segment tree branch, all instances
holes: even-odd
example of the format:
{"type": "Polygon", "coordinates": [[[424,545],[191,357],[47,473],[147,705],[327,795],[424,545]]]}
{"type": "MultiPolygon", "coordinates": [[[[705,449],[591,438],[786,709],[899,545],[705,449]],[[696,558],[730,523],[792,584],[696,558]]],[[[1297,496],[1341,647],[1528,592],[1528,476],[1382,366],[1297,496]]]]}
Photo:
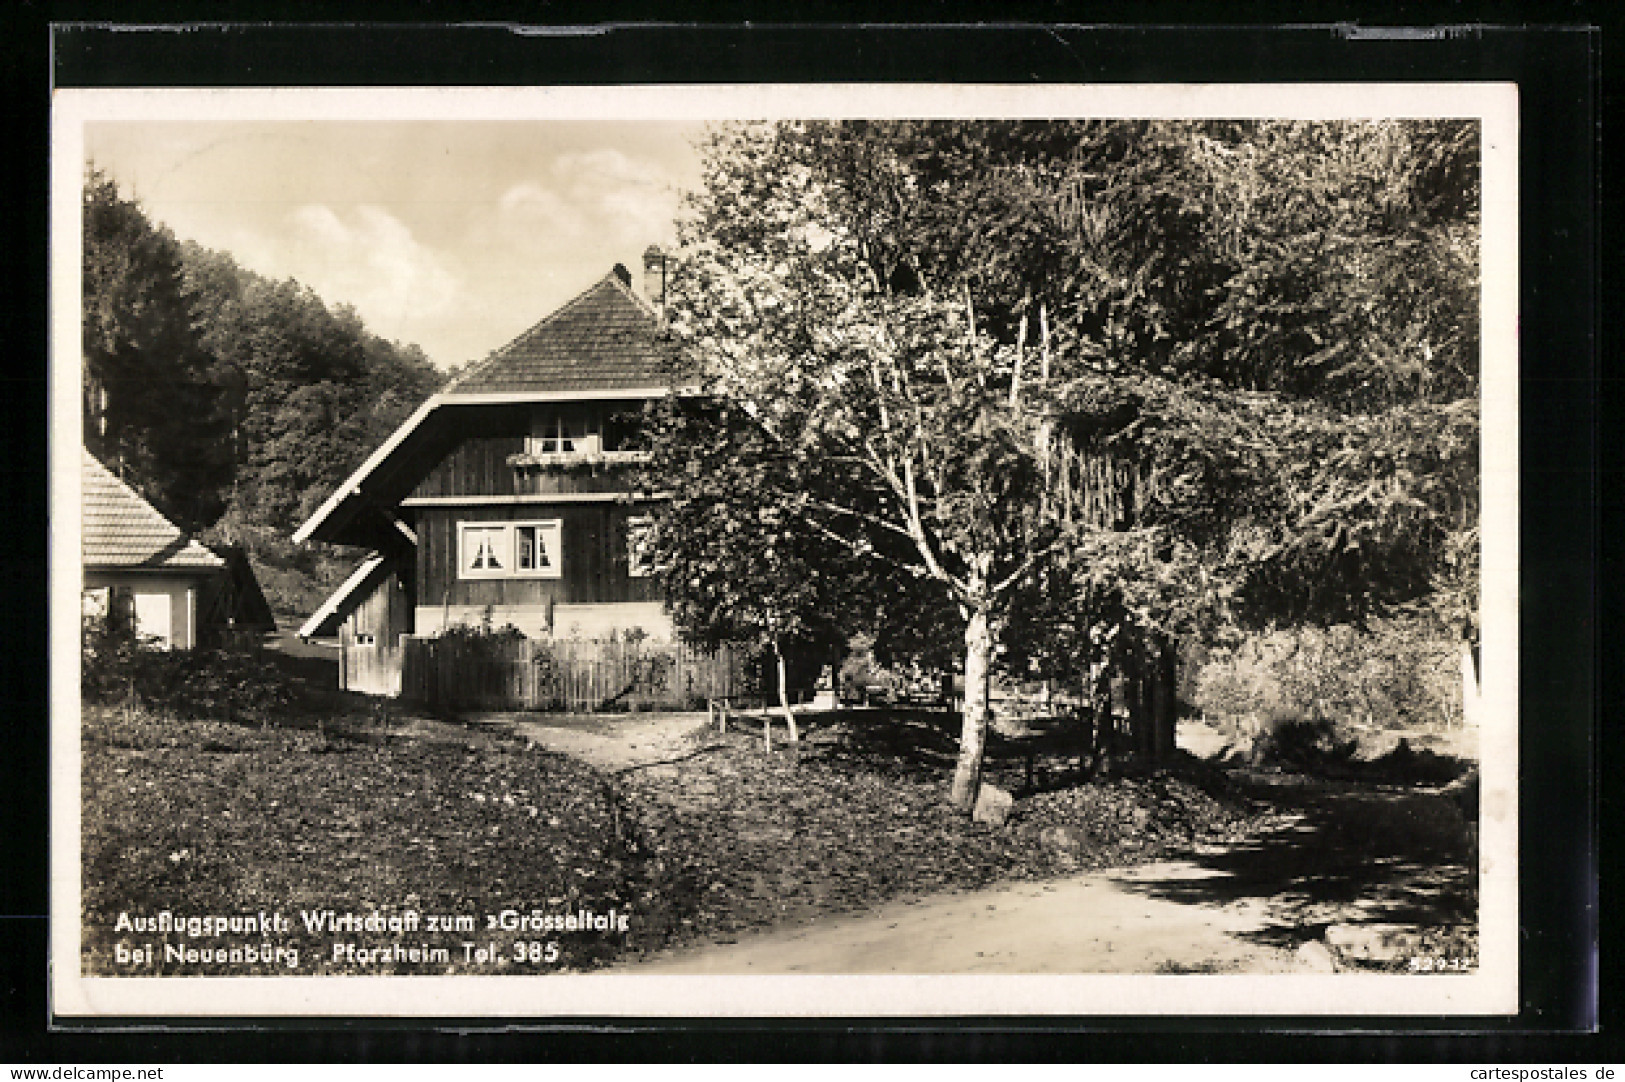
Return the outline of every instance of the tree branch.
{"type": "Polygon", "coordinates": [[[1027,337],[1028,319],[1028,307],[1030,303],[1030,293],[1024,296],[1021,310],[1010,393],[1010,408],[1015,411],[1019,404],[1021,376],[1027,337]]]}
{"type": "Polygon", "coordinates": [[[808,500],[809,505],[836,514],[857,519],[868,523],[878,528],[912,539],[912,534],[904,527],[871,514],[865,513],[824,500],[808,500]]]}
{"type": "Polygon", "coordinates": [[[979,381],[985,389],[986,383],[985,374],[975,364],[978,351],[976,320],[969,281],[965,280],[963,284],[964,301],[967,318],[967,339],[970,357],[972,361],[974,370],[979,381]]]}
{"type": "Polygon", "coordinates": [[[1015,584],[1039,562],[1064,547],[1067,538],[1058,538],[1039,550],[1028,553],[1020,562],[1015,571],[992,585],[992,592],[995,596],[1001,594],[1015,584]]]}
{"type": "Polygon", "coordinates": [[[804,519],[812,529],[828,539],[850,550],[856,555],[872,559],[888,565],[901,568],[915,575],[929,575],[929,570],[917,564],[890,556],[862,542],[840,534],[814,519],[804,519]]]}
{"type": "Polygon", "coordinates": [[[930,546],[919,511],[919,497],[911,464],[905,462],[909,524],[911,536],[929,571],[963,596],[969,596],[969,587],[949,573],[941,564],[930,546]]]}
{"type": "Polygon", "coordinates": [[[882,458],[871,440],[866,439],[863,444],[868,456],[864,463],[892,488],[895,495],[902,499],[907,500],[907,490],[902,480],[897,474],[894,461],[888,458],[882,458]]]}

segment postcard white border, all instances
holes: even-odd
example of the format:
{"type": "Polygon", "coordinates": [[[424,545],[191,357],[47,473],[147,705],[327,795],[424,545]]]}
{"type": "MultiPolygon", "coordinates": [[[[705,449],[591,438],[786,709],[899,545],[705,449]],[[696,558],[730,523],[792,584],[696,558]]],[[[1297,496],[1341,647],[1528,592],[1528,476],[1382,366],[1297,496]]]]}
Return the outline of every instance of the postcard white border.
{"type": "Polygon", "coordinates": [[[1513,83],[1429,83],[1204,85],[800,85],[395,89],[59,89],[53,95],[50,420],[51,756],[51,1005],[60,1017],[370,1016],[559,1019],[586,1017],[1272,1015],[1360,1016],[1511,1015],[1518,1011],[1517,758],[1518,467],[1517,88],[1513,83]],[[86,123],[123,121],[675,119],[990,116],[1020,118],[1073,117],[1477,118],[1482,124],[1482,667],[1483,677],[1480,967],[1471,975],[1188,976],[1116,975],[686,977],[622,975],[516,977],[80,977],[79,532],[80,199],[86,123]]]}

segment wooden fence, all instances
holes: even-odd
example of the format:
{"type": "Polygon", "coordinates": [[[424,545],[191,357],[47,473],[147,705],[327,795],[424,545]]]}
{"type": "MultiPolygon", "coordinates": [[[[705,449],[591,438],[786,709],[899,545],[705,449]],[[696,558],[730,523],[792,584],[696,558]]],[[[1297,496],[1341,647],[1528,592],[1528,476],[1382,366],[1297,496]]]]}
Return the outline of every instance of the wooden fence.
{"type": "Polygon", "coordinates": [[[760,697],[759,678],[745,655],[724,646],[712,655],[677,644],[634,644],[598,641],[480,640],[402,636],[401,640],[398,695],[429,705],[458,710],[554,710],[577,711],[701,709],[709,700],[742,700],[760,697]]]}

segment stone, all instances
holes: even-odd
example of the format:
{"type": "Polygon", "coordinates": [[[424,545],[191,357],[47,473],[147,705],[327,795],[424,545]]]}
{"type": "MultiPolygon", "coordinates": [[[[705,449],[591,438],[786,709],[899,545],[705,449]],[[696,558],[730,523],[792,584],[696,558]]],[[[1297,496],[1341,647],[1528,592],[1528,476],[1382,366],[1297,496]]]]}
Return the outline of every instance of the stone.
{"type": "Polygon", "coordinates": [[[1008,818],[1014,802],[1012,794],[995,786],[983,783],[980,787],[973,811],[973,821],[1001,828],[1008,818]]]}
{"type": "Polygon", "coordinates": [[[1325,944],[1318,940],[1310,940],[1303,943],[1296,952],[1296,959],[1304,967],[1315,972],[1329,973],[1338,971],[1334,956],[1325,944]]]}

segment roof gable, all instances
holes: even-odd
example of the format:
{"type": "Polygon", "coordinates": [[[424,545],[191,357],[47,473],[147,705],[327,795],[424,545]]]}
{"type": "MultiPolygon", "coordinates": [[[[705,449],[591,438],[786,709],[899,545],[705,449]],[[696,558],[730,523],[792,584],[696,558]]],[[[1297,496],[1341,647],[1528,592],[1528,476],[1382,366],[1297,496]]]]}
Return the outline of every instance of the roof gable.
{"type": "Polygon", "coordinates": [[[388,509],[405,497],[455,444],[459,424],[466,424],[469,413],[512,404],[599,400],[637,401],[680,391],[693,378],[681,365],[655,311],[631,289],[631,276],[618,264],[609,274],[427,400],[331,494],[292,536],[297,544],[313,539],[385,550],[400,541],[388,516],[368,512],[367,508],[388,509]]]}
{"type": "Polygon", "coordinates": [[[611,273],[475,366],[445,391],[446,397],[475,394],[608,390],[668,386],[673,380],[672,350],[662,335],[658,315],[630,288],[630,275],[619,264],[611,273]]]}
{"type": "Polygon", "coordinates": [[[82,526],[82,562],[88,567],[167,569],[211,569],[223,567],[225,563],[209,549],[190,539],[147,502],[113,474],[87,450],[82,450],[81,486],[82,526]]]}

